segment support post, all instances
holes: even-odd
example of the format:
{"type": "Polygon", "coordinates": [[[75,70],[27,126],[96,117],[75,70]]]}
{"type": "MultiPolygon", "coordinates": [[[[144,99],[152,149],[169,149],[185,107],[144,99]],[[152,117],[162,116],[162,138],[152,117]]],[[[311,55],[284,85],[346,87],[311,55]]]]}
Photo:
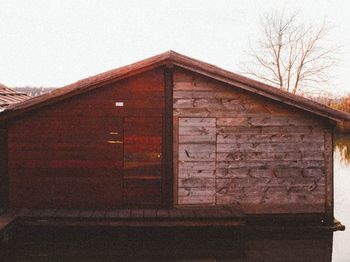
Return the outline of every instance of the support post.
{"type": "Polygon", "coordinates": [[[325,166],[326,186],[326,190],[325,194],[326,194],[325,204],[326,222],[328,224],[333,224],[334,216],[334,179],[333,172],[334,174],[333,165],[333,139],[334,129],[327,129],[324,134],[325,148],[325,166]]]}

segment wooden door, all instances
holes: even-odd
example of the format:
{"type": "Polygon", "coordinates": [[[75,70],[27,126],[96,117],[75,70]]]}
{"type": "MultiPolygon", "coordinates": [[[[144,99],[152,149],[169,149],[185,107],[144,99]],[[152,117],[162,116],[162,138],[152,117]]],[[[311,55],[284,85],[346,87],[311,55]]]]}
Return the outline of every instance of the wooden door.
{"type": "Polygon", "coordinates": [[[123,187],[123,198],[124,206],[129,207],[158,206],[162,205],[162,150],[162,133],[163,119],[160,117],[127,117],[124,121],[124,164],[123,187]]]}

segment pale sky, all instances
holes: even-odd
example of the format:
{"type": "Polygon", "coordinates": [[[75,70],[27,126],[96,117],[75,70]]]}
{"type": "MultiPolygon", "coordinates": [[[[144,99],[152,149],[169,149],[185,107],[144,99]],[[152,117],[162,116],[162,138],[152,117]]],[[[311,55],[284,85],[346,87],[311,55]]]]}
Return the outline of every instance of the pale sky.
{"type": "Polygon", "coordinates": [[[333,72],[334,82],[331,89],[337,92],[350,92],[350,1],[344,0],[299,0],[260,0],[231,1],[219,0],[212,1],[194,0],[148,0],[142,1],[124,0],[29,0],[0,0],[0,82],[8,86],[48,86],[59,87],[89,76],[128,64],[171,49],[178,52],[219,66],[238,73],[240,63],[244,61],[249,41],[254,41],[258,34],[260,16],[274,8],[298,11],[302,21],[319,24],[325,19],[334,26],[331,37],[336,45],[342,46],[342,61],[333,72]]]}

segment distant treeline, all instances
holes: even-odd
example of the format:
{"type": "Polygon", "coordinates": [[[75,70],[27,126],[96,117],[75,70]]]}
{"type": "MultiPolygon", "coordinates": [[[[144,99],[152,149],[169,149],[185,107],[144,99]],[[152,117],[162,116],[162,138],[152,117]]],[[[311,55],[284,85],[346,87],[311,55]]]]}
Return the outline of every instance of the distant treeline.
{"type": "MultiPolygon", "coordinates": [[[[339,152],[341,156],[341,159],[345,164],[350,165],[350,135],[348,132],[347,134],[343,133],[338,133],[340,134],[336,134],[335,145],[336,148],[339,152]]],[[[330,100],[328,104],[330,107],[350,113],[350,92],[349,94],[344,96],[339,99],[335,100],[330,100]]]]}
{"type": "Polygon", "coordinates": [[[349,94],[335,101],[332,101],[329,106],[330,106],[336,109],[348,112],[350,113],[350,92],[349,94]]]}
{"type": "Polygon", "coordinates": [[[312,100],[326,105],[335,109],[344,111],[350,113],[350,93],[346,95],[341,97],[335,97],[331,95],[312,96],[308,96],[306,95],[305,97],[312,100]]]}
{"type": "Polygon", "coordinates": [[[57,88],[51,87],[38,87],[27,86],[23,87],[13,87],[11,88],[17,92],[21,93],[25,93],[32,97],[44,94],[50,92],[57,88]]]}

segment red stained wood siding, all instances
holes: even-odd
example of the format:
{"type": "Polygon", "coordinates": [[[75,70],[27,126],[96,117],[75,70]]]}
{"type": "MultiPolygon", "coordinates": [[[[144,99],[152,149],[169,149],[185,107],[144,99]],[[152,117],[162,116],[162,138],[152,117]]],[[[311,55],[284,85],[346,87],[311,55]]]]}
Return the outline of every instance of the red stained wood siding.
{"type": "Polygon", "coordinates": [[[164,110],[164,82],[163,69],[159,68],[99,88],[32,112],[11,122],[8,128],[8,166],[10,181],[10,203],[11,207],[46,208],[50,207],[61,208],[108,208],[124,206],[158,206],[162,204],[162,174],[161,170],[162,134],[164,110]],[[115,102],[124,102],[124,107],[116,107],[115,102]]]}
{"type": "Polygon", "coordinates": [[[6,208],[8,200],[8,181],[7,162],[8,157],[7,146],[7,130],[5,129],[0,129],[0,181],[0,208],[6,208]]]}

